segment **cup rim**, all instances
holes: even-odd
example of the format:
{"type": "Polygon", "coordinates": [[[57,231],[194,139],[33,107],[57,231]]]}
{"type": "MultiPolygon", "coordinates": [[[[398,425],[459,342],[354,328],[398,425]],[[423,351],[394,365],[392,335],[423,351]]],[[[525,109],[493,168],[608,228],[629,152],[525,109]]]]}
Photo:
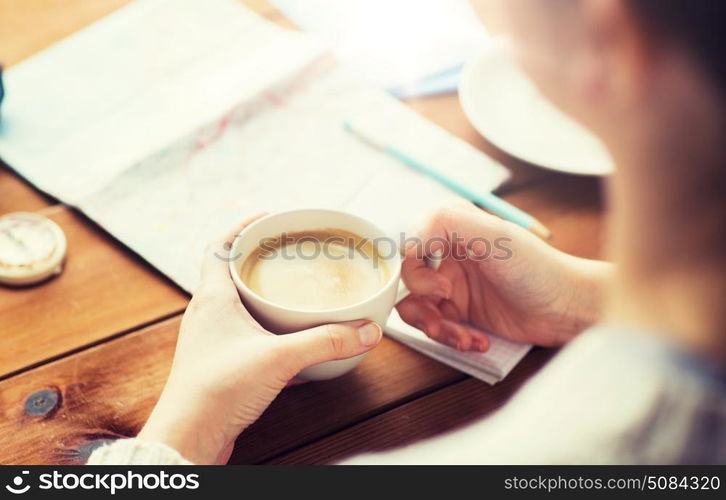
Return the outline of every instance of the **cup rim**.
{"type": "MultiPolygon", "coordinates": [[[[263,297],[248,287],[239,275],[236,269],[236,260],[230,260],[228,266],[229,272],[238,291],[248,295],[267,306],[295,314],[308,315],[330,314],[343,312],[376,300],[400,279],[402,258],[399,248],[398,263],[386,283],[374,294],[364,300],[342,307],[327,309],[298,309],[281,305],[263,297]]],[[[236,235],[230,248],[230,254],[232,254],[246,235],[257,225],[272,217],[278,217],[299,212],[324,212],[341,215],[359,220],[371,226],[382,236],[387,235],[378,225],[365,218],[352,213],[336,209],[322,208],[299,208],[270,213],[254,221],[236,235]]]]}

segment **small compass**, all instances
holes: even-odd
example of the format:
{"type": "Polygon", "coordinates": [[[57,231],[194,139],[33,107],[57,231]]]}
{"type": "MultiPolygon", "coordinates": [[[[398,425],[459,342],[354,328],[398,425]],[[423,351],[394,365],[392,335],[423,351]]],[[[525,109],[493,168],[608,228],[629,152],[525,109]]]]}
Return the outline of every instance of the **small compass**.
{"type": "Polygon", "coordinates": [[[0,284],[19,285],[27,285],[37,283],[61,272],[63,263],[66,253],[66,239],[62,230],[55,222],[44,216],[34,213],[16,212],[0,216],[0,284]]]}

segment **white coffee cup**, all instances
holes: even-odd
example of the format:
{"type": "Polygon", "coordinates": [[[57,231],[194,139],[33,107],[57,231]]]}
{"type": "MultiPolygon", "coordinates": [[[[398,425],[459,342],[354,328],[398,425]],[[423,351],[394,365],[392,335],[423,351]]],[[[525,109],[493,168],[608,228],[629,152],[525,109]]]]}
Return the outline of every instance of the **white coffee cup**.
{"type": "MultiPolygon", "coordinates": [[[[255,221],[240,232],[230,250],[230,273],[244,303],[252,315],[274,333],[283,334],[303,330],[324,324],[367,319],[384,326],[396,302],[399,284],[402,258],[395,242],[386,236],[385,232],[369,221],[345,212],[327,209],[300,209],[271,214],[255,221]],[[240,277],[239,270],[246,258],[258,248],[265,238],[277,238],[284,233],[291,234],[322,229],[336,229],[350,232],[374,243],[378,249],[380,258],[389,268],[389,279],[376,293],[360,302],[345,307],[323,310],[298,310],[271,302],[253,291],[240,277]]],[[[307,380],[323,380],[337,377],[351,370],[365,357],[367,353],[350,358],[326,362],[304,369],[298,376],[307,380]]]]}

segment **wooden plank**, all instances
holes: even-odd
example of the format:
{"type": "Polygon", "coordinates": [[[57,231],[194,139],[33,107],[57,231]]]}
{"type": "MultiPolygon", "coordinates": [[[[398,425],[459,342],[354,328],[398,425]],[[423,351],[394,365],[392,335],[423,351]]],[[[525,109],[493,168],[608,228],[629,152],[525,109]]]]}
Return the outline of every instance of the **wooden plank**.
{"type": "Polygon", "coordinates": [[[293,387],[287,390],[270,406],[269,410],[238,439],[229,463],[238,464],[259,463],[294,447],[309,443],[417,397],[465,378],[463,374],[417,353],[389,339],[385,339],[354,371],[338,379],[293,387]]]}
{"type": "MultiPolygon", "coordinates": [[[[96,440],[135,435],[147,417],[164,383],[170,364],[179,323],[179,317],[108,342],[0,382],[0,433],[3,437],[3,451],[0,461],[7,464],[74,463],[81,460],[96,440]],[[44,389],[60,395],[58,408],[43,408],[49,399],[47,394],[37,394],[44,389]],[[31,408],[39,406],[48,412],[34,418],[25,410],[29,397],[31,408]]],[[[462,374],[422,356],[386,338],[383,343],[352,372],[337,380],[287,388],[263,417],[242,436],[235,454],[236,462],[256,462],[320,437],[441,386],[465,378],[462,374]]]]}
{"type": "MultiPolygon", "coordinates": [[[[7,68],[81,29],[127,4],[131,0],[1,0],[0,5],[0,45],[3,49],[2,62],[7,68]]],[[[241,0],[241,3],[261,15],[288,27],[293,25],[284,19],[268,0],[241,0]]]]}
{"type": "Polygon", "coordinates": [[[61,275],[43,284],[22,288],[0,287],[0,377],[113,335],[182,311],[186,306],[189,297],[175,286],[96,228],[89,221],[68,208],[58,205],[40,212],[56,221],[65,231],[68,242],[68,255],[65,269],[61,275]]]}
{"type": "Polygon", "coordinates": [[[362,453],[380,451],[402,446],[446,432],[480,419],[502,406],[521,385],[538,371],[552,356],[556,351],[552,349],[535,349],[513,371],[506,379],[497,385],[491,386],[472,378],[468,378],[388,411],[338,433],[328,436],[313,443],[267,461],[266,464],[306,464],[311,465],[335,463],[345,458],[362,453]]]}
{"type": "Polygon", "coordinates": [[[3,49],[3,62],[7,67],[11,66],[59,40],[86,26],[101,17],[108,14],[129,2],[131,0],[3,0],[0,4],[0,45],[3,49]]]}
{"type": "Polygon", "coordinates": [[[156,400],[169,370],[178,327],[179,319],[175,318],[152,327],[117,339],[0,382],[0,431],[3,447],[0,463],[11,464],[76,463],[84,460],[91,446],[101,440],[137,434],[156,400]]]}
{"type": "Polygon", "coordinates": [[[17,211],[35,211],[53,204],[54,200],[40,192],[13,172],[0,162],[0,215],[10,212],[17,211]]]}

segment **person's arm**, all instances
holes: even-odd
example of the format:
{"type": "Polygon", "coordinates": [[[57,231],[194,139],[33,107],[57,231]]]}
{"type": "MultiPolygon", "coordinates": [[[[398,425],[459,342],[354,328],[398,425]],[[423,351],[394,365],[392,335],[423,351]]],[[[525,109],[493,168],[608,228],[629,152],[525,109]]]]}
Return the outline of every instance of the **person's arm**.
{"type": "Polygon", "coordinates": [[[461,202],[442,208],[427,221],[420,232],[418,242],[410,242],[405,250],[402,278],[412,294],[397,306],[403,320],[424,331],[429,337],[461,350],[485,351],[489,344],[487,332],[492,332],[515,341],[550,346],[564,344],[586,328],[599,321],[613,274],[613,264],[575,257],[560,251],[517,225],[488,214],[468,203],[461,202]],[[434,270],[426,261],[433,257],[440,259],[440,266],[434,270]]]}
{"type": "Polygon", "coordinates": [[[204,259],[201,283],[185,312],[178,338],[172,367],[162,394],[136,440],[125,440],[95,451],[88,463],[109,463],[110,459],[129,464],[141,459],[168,460],[174,463],[184,460],[198,464],[226,463],[236,437],[258,418],[284,387],[303,369],[322,362],[355,356],[369,351],[379,343],[382,333],[380,326],[367,320],[361,320],[322,326],[288,335],[275,335],[263,329],[245,309],[229,274],[225,251],[240,228],[227,238],[210,246],[204,259]],[[160,443],[176,451],[180,456],[170,454],[166,448],[151,443],[160,443]]]}

